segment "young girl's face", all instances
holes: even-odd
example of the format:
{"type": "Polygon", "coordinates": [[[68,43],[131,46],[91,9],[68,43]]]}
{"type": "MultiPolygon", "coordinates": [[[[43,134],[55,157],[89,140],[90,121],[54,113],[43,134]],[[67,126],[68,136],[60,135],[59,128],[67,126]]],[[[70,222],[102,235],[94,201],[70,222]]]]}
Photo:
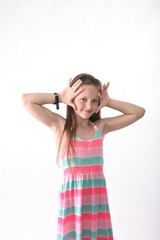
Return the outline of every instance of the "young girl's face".
{"type": "Polygon", "coordinates": [[[98,98],[99,89],[93,85],[83,85],[79,87],[79,89],[82,88],[84,89],[80,94],[75,97],[74,102],[76,106],[77,109],[75,110],[76,114],[77,114],[81,117],[86,119],[91,117],[94,114],[98,107],[99,97],[98,98]]]}

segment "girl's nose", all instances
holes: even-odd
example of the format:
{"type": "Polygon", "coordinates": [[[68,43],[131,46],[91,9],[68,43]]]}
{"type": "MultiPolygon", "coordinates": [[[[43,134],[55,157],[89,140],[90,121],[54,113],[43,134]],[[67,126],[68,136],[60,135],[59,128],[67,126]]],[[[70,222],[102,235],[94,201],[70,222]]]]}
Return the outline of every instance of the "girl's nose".
{"type": "Polygon", "coordinates": [[[92,109],[92,104],[89,100],[86,104],[86,108],[89,110],[92,109]]]}

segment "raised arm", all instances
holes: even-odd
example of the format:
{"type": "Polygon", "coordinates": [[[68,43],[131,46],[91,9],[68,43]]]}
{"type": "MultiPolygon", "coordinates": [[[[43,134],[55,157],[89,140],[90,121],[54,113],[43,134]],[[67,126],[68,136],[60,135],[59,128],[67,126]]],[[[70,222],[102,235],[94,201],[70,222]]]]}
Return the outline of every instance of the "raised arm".
{"type": "Polygon", "coordinates": [[[145,113],[145,109],[141,107],[131,103],[118,100],[117,100],[110,98],[107,105],[106,106],[119,111],[123,113],[122,115],[114,117],[110,117],[105,119],[104,134],[113,131],[123,128],[133,123],[141,118],[142,118],[145,113]]]}
{"type": "Polygon", "coordinates": [[[96,110],[98,111],[103,107],[108,107],[119,111],[123,113],[122,115],[111,117],[104,118],[96,122],[101,125],[99,126],[101,127],[103,136],[108,133],[125,127],[133,123],[141,118],[142,118],[145,113],[145,109],[144,108],[134,104],[127,102],[114,99],[110,98],[107,92],[107,91],[109,84],[109,82],[106,86],[104,83],[104,86],[102,88],[101,94],[99,94],[100,100],[100,105],[98,109],[96,110]]]}
{"type": "Polygon", "coordinates": [[[26,93],[21,96],[21,101],[26,110],[35,118],[47,126],[52,129],[56,127],[58,127],[58,123],[60,125],[64,123],[65,119],[60,115],[56,113],[51,111],[47,108],[41,105],[47,104],[51,104],[55,103],[55,98],[54,93],[26,93]]]}
{"type": "MultiPolygon", "coordinates": [[[[26,110],[35,118],[53,130],[62,129],[65,123],[65,118],[58,114],[49,110],[49,109],[41,105],[47,104],[51,104],[55,103],[55,98],[54,93],[26,93],[21,96],[21,101],[26,110]]],[[[73,102],[72,101],[73,98],[81,92],[78,89],[79,87],[82,83],[82,81],[77,81],[74,85],[76,92],[73,91],[73,88],[70,87],[71,79],[70,77],[67,87],[58,94],[59,96],[59,102],[62,103],[70,105],[74,108],[75,106],[73,102]]]]}

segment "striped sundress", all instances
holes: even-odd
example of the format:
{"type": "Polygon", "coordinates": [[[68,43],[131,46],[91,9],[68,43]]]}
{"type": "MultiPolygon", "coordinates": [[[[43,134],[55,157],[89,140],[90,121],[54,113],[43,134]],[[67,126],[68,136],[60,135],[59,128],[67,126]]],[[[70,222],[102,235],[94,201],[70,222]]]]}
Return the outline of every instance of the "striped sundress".
{"type": "Polygon", "coordinates": [[[73,158],[69,158],[71,167],[73,172],[70,172],[70,168],[67,161],[66,148],[64,151],[62,157],[63,176],[59,196],[58,218],[57,223],[57,240],[113,240],[113,235],[111,219],[106,186],[106,181],[103,170],[104,161],[103,158],[103,141],[101,133],[96,125],[90,121],[95,130],[95,135],[93,139],[89,140],[84,140],[80,138],[76,135],[74,142],[74,147],[76,155],[75,159],[76,163],[76,167],[74,164],[73,158]]]}

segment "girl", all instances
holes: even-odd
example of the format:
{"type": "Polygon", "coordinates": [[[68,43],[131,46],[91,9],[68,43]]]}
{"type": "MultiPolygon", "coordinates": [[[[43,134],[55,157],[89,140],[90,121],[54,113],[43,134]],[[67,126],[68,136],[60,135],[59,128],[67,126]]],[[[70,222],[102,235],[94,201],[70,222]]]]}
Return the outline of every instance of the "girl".
{"type": "Polygon", "coordinates": [[[61,189],[59,195],[59,202],[57,226],[57,240],[113,240],[113,235],[111,219],[105,177],[103,171],[103,141],[106,134],[113,131],[123,128],[133,123],[141,118],[145,114],[145,109],[139,106],[126,102],[113,99],[109,97],[108,92],[109,83],[102,85],[100,81],[91,75],[83,73],[76,76],[72,81],[70,77],[67,87],[57,94],[49,93],[31,93],[22,95],[22,102],[24,106],[33,116],[51,129],[54,133],[58,149],[57,160],[62,164],[63,170],[63,181],[61,185],[61,189]],[[66,119],[41,105],[45,104],[54,103],[58,107],[59,102],[67,105],[67,114],[66,119]],[[101,118],[100,111],[104,107],[108,107],[122,112],[123,114],[115,117],[101,118]]]}

